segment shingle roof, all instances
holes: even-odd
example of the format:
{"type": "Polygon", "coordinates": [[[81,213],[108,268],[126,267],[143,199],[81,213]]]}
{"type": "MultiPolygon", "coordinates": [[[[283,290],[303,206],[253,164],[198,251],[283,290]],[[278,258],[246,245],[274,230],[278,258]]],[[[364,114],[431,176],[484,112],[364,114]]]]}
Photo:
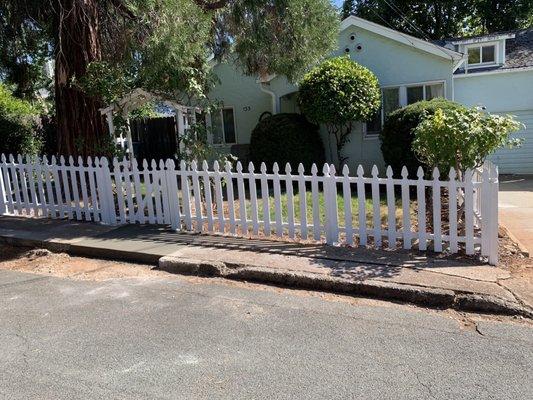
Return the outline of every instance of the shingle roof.
{"type": "Polygon", "coordinates": [[[506,59],[502,68],[510,69],[512,68],[533,67],[533,28],[515,32],[515,39],[506,39],[506,59]]]}

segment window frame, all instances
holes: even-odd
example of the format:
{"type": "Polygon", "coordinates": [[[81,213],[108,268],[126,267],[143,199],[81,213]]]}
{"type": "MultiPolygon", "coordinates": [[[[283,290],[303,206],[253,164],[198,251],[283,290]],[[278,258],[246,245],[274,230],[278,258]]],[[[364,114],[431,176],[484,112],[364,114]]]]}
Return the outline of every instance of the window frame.
{"type": "Polygon", "coordinates": [[[467,56],[466,64],[468,69],[481,68],[483,67],[497,65],[499,57],[499,49],[498,42],[480,42],[472,44],[465,45],[465,53],[467,56]],[[482,47],[494,47],[494,61],[483,62],[482,47]],[[477,48],[479,52],[479,56],[480,62],[478,63],[470,63],[468,60],[468,53],[470,49],[474,49],[477,48]]]}
{"type": "MultiPolygon", "coordinates": [[[[214,135],[211,131],[211,145],[219,147],[238,144],[238,135],[235,108],[234,106],[226,106],[219,108],[218,113],[220,116],[221,125],[222,133],[222,143],[214,143],[214,135]],[[235,142],[226,142],[224,123],[224,119],[223,110],[227,110],[231,108],[233,115],[233,123],[235,135],[235,142]]],[[[211,114],[210,119],[210,125],[212,130],[214,129],[213,122],[213,118],[211,114]]]]}
{"type": "MultiPolygon", "coordinates": [[[[431,81],[427,81],[412,83],[396,85],[386,85],[380,87],[382,98],[382,103],[380,107],[381,121],[381,127],[382,129],[385,121],[385,117],[383,111],[383,89],[398,89],[398,99],[399,109],[408,105],[407,100],[407,88],[412,87],[423,86],[423,100],[427,99],[426,98],[426,86],[430,86],[439,84],[443,84],[443,97],[446,98],[447,92],[447,80],[435,80],[431,81]]],[[[379,132],[368,133],[367,126],[366,122],[363,122],[362,130],[363,132],[363,140],[374,140],[379,138],[379,132]]]]}

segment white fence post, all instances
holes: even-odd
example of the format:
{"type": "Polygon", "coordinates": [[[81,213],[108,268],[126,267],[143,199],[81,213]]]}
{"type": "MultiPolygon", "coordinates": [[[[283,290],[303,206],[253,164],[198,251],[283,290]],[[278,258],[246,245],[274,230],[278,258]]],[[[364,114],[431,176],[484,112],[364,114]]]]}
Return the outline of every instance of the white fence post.
{"type": "MultiPolygon", "coordinates": [[[[6,197],[4,185],[4,180],[3,175],[1,169],[0,172],[0,215],[4,215],[6,212],[6,197]]],[[[1,164],[4,161],[0,161],[1,164]]]]}
{"type": "Polygon", "coordinates": [[[498,199],[499,187],[498,170],[497,166],[490,162],[488,163],[490,174],[490,187],[491,189],[490,198],[491,196],[490,211],[488,215],[491,227],[490,234],[489,264],[496,265],[498,264],[498,216],[498,199]]]}
{"type": "Polygon", "coordinates": [[[331,245],[338,241],[338,236],[339,232],[338,225],[338,209],[337,205],[335,168],[333,165],[329,166],[326,163],[323,168],[323,188],[324,192],[325,214],[326,218],[325,219],[326,243],[331,245]]]}
{"type": "MultiPolygon", "coordinates": [[[[96,183],[100,204],[102,221],[107,224],[111,225],[115,225],[117,219],[113,191],[113,186],[108,161],[106,157],[102,157],[99,161],[95,159],[96,168],[98,173],[96,175],[96,183]]],[[[95,204],[94,199],[92,204],[95,204]]]]}

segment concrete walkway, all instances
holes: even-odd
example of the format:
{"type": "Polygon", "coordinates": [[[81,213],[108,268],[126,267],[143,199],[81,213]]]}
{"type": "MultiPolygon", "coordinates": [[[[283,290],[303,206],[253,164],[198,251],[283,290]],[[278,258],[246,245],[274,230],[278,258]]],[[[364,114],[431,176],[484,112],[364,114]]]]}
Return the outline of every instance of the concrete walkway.
{"type": "Polygon", "coordinates": [[[531,256],[533,255],[533,175],[501,175],[500,180],[499,205],[499,221],[510,233],[513,239],[518,242],[521,248],[531,256]]]}
{"type": "Polygon", "coordinates": [[[170,272],[216,276],[318,290],[323,290],[411,302],[424,305],[527,315],[533,315],[533,287],[524,284],[520,289],[508,289],[504,282],[512,278],[509,271],[476,262],[472,259],[457,257],[429,257],[423,253],[399,250],[392,251],[299,244],[287,242],[259,240],[172,232],[166,226],[146,225],[131,225],[112,227],[80,222],[14,217],[0,217],[0,240],[16,245],[47,248],[53,251],[62,251],[75,255],[150,263],[170,272]]]}

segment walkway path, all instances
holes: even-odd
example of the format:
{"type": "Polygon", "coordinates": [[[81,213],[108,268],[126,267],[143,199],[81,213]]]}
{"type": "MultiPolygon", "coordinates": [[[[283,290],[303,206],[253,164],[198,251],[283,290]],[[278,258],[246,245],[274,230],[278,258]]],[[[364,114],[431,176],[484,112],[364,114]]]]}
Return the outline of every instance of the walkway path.
{"type": "Polygon", "coordinates": [[[500,180],[499,207],[499,221],[511,234],[515,240],[517,240],[523,249],[533,256],[533,175],[507,175],[509,176],[501,175],[500,180]]]}
{"type": "Polygon", "coordinates": [[[302,245],[294,243],[234,238],[171,232],[166,226],[146,225],[130,225],[115,227],[61,220],[34,219],[18,217],[0,217],[0,240],[18,245],[47,248],[54,251],[64,251],[70,254],[150,263],[170,272],[207,275],[319,290],[323,290],[411,302],[428,306],[521,314],[533,316],[533,288],[530,284],[514,285],[510,290],[505,284],[514,280],[509,271],[458,257],[431,257],[424,253],[398,250],[392,251],[335,247],[320,245],[302,245]]]}

